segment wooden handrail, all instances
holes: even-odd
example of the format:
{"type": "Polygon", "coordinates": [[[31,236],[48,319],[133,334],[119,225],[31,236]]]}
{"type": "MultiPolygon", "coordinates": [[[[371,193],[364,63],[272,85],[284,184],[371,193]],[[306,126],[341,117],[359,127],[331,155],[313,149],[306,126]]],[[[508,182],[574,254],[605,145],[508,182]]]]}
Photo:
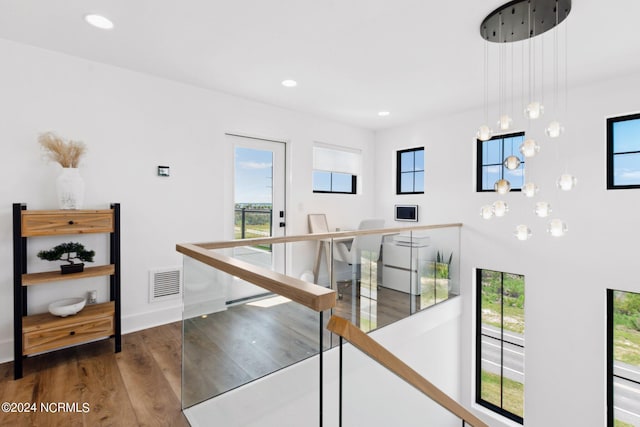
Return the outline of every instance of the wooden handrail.
{"type": "Polygon", "coordinates": [[[175,246],[177,251],[212,267],[290,299],[311,309],[318,312],[328,310],[336,305],[336,291],[276,272],[227,256],[218,253],[194,244],[179,244],[175,246]]]}
{"type": "Polygon", "coordinates": [[[308,234],[278,237],[258,238],[240,239],[224,241],[196,243],[196,245],[206,249],[219,249],[235,247],[297,242],[306,241],[312,241],[332,239],[341,239],[363,235],[382,234],[388,235],[404,232],[420,231],[447,228],[460,228],[463,223],[449,223],[451,224],[422,225],[407,227],[399,227],[376,229],[359,230],[308,234]]]}
{"type": "Polygon", "coordinates": [[[488,427],[488,425],[474,415],[461,405],[406,364],[377,342],[346,319],[333,315],[327,325],[327,329],[347,340],[355,347],[423,393],[441,406],[461,419],[466,423],[474,427],[488,427]]]}

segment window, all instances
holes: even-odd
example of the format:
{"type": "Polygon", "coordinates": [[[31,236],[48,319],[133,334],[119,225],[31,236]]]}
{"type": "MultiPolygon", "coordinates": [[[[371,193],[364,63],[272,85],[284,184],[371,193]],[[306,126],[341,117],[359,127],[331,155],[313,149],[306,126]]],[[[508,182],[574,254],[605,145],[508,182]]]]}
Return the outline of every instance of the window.
{"type": "Polygon", "coordinates": [[[361,152],[358,150],[318,143],[315,143],[313,149],[313,193],[326,193],[357,194],[357,177],[360,173],[361,167],[361,152]]]}
{"type": "Polygon", "coordinates": [[[640,114],[634,114],[620,117],[607,119],[607,189],[640,188],[640,114]]]}
{"type": "Polygon", "coordinates": [[[313,171],[313,192],[318,193],[332,193],[355,194],[357,186],[357,176],[348,174],[336,172],[318,171],[313,171]]]}
{"type": "Polygon", "coordinates": [[[397,194],[420,194],[424,193],[424,148],[414,148],[412,149],[402,150],[397,152],[397,194]]]}
{"type": "Polygon", "coordinates": [[[524,414],[524,276],[521,275],[481,269],[477,269],[477,276],[476,369],[476,402],[481,405],[505,417],[522,424],[524,414]]]}
{"type": "Polygon", "coordinates": [[[640,408],[638,404],[640,392],[640,293],[617,291],[609,289],[607,293],[607,334],[608,338],[607,353],[607,405],[608,409],[607,422],[607,427],[640,426],[640,408]]]}
{"type": "Polygon", "coordinates": [[[477,192],[490,191],[494,191],[494,185],[497,180],[501,179],[505,179],[510,182],[512,191],[520,191],[524,181],[524,170],[525,160],[524,156],[520,153],[519,148],[524,140],[524,132],[511,134],[496,136],[489,140],[485,141],[477,141],[477,192]],[[503,163],[506,157],[515,155],[521,162],[519,167],[514,170],[510,170],[505,167],[503,163]]]}

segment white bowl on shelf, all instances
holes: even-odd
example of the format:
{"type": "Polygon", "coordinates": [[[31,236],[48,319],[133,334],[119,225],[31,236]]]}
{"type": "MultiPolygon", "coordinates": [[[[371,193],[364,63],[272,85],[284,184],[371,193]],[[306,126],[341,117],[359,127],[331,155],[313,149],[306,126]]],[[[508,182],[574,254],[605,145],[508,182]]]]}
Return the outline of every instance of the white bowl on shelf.
{"type": "Polygon", "coordinates": [[[74,315],[83,309],[86,303],[86,298],[79,297],[77,298],[71,298],[59,300],[50,303],[48,307],[48,311],[53,315],[64,317],[71,315],[74,315]]]}

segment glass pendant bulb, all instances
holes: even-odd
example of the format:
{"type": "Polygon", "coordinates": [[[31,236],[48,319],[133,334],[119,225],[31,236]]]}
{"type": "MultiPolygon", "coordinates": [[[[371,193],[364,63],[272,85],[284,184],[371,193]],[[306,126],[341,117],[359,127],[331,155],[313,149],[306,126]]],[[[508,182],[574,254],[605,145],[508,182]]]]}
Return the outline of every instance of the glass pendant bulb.
{"type": "Polygon", "coordinates": [[[551,206],[548,202],[541,201],[543,202],[537,202],[535,208],[535,213],[538,217],[543,218],[548,217],[552,211],[551,206]]]}
{"type": "Polygon", "coordinates": [[[524,241],[528,240],[532,235],[530,228],[525,225],[522,224],[517,226],[514,233],[514,236],[519,240],[524,241]]]}
{"type": "Polygon", "coordinates": [[[521,162],[519,158],[515,156],[511,155],[512,156],[508,156],[504,161],[503,164],[506,168],[510,170],[514,170],[518,168],[520,166],[521,162]]]}
{"type": "Polygon", "coordinates": [[[511,188],[510,182],[508,180],[504,179],[499,179],[501,180],[496,181],[494,185],[494,189],[497,193],[501,194],[505,194],[509,192],[511,188]]]}
{"type": "Polygon", "coordinates": [[[509,130],[511,127],[513,121],[511,117],[507,114],[502,114],[504,115],[501,115],[497,124],[500,130],[509,130]]]}
{"type": "Polygon", "coordinates": [[[540,147],[535,140],[531,138],[526,140],[520,145],[519,150],[523,156],[529,158],[533,157],[540,151],[540,147]]]}
{"type": "Polygon", "coordinates": [[[560,136],[564,131],[564,127],[557,121],[555,120],[551,122],[550,122],[546,129],[545,130],[546,135],[551,138],[556,138],[560,136]]]}
{"type": "Polygon", "coordinates": [[[577,183],[577,178],[571,175],[571,174],[566,173],[561,175],[558,179],[556,183],[558,187],[559,188],[564,191],[569,191],[575,187],[577,183]]]}
{"type": "Polygon", "coordinates": [[[548,224],[547,230],[550,235],[555,237],[559,237],[563,236],[567,233],[568,229],[567,225],[562,220],[558,219],[552,219],[548,224]]]}
{"type": "Polygon", "coordinates": [[[497,201],[492,204],[493,214],[497,217],[501,217],[505,216],[509,209],[507,203],[503,201],[497,201]]]}
{"type": "Polygon", "coordinates": [[[536,101],[531,101],[527,106],[524,112],[526,118],[531,119],[537,119],[543,115],[544,111],[544,107],[541,103],[536,101]]]}
{"type": "Polygon", "coordinates": [[[536,184],[532,182],[528,182],[523,185],[521,189],[522,195],[523,193],[526,197],[531,198],[535,196],[539,190],[538,186],[536,184]]]}
{"type": "Polygon", "coordinates": [[[493,135],[493,130],[486,125],[481,125],[476,135],[477,139],[478,139],[482,141],[486,141],[491,139],[493,135]]]}
{"type": "Polygon", "coordinates": [[[491,205],[486,205],[482,206],[480,211],[480,215],[483,219],[488,220],[492,218],[494,214],[493,209],[491,205]]]}

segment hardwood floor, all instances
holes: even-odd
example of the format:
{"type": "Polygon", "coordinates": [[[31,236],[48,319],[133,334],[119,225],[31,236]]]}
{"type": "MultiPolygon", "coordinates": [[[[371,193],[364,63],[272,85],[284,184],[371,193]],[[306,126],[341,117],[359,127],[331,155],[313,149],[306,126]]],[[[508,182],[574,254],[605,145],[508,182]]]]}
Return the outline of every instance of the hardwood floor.
{"type": "MultiPolygon", "coordinates": [[[[319,345],[319,314],[294,302],[285,302],[269,306],[260,306],[253,303],[231,306],[226,310],[185,320],[184,361],[185,383],[189,385],[184,391],[184,401],[186,407],[193,405],[303,360],[318,353],[319,345]]],[[[257,302],[270,302],[282,297],[272,297],[257,302]]],[[[325,331],[325,347],[327,347],[330,333],[325,331]]]]}
{"type": "Polygon", "coordinates": [[[24,359],[24,378],[17,381],[13,380],[13,362],[0,364],[0,402],[13,402],[19,405],[27,404],[37,411],[17,413],[0,412],[0,426],[127,426],[190,426],[181,411],[180,395],[181,391],[181,322],[166,325],[129,334],[122,336],[122,353],[113,354],[113,339],[105,340],[24,359]],[[63,404],[59,411],[58,402],[63,404]],[[45,413],[46,406],[51,410],[45,413]]]}

